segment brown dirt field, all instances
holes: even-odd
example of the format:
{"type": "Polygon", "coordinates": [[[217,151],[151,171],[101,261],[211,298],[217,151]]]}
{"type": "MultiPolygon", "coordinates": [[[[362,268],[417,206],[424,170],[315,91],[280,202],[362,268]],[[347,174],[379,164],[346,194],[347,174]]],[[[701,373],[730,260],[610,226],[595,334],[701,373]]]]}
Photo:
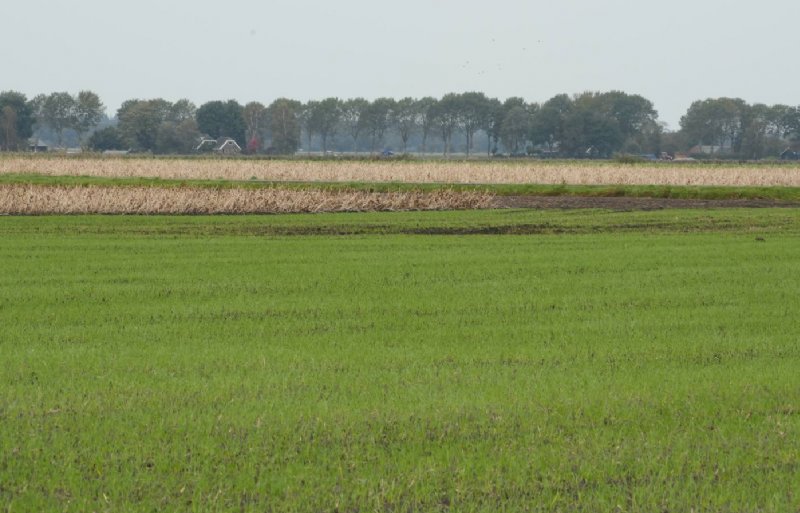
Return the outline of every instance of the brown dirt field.
{"type": "Polygon", "coordinates": [[[774,200],[744,199],[714,200],[628,197],[590,197],[568,196],[496,196],[492,201],[491,208],[567,209],[605,209],[625,211],[630,210],[649,210],[672,209],[705,208],[768,208],[772,207],[791,208],[800,208],[800,203],[774,200]]]}

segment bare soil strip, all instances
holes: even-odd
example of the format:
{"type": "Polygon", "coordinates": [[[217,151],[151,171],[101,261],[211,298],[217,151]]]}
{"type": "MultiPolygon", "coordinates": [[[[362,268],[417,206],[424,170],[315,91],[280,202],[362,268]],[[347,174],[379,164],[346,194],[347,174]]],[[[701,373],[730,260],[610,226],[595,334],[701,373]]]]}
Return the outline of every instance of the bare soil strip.
{"type": "Polygon", "coordinates": [[[492,208],[568,209],[589,209],[587,208],[618,210],[645,210],[703,208],[768,208],[772,207],[793,208],[800,208],[800,203],[762,199],[735,199],[717,200],[633,197],[591,197],[569,196],[497,196],[492,201],[492,208]]]}
{"type": "Polygon", "coordinates": [[[342,191],[296,190],[274,188],[258,189],[222,189],[187,187],[158,188],[154,187],[60,186],[22,185],[0,185],[0,214],[11,215],[74,214],[252,214],[357,211],[449,210],[491,208],[493,195],[480,192],[458,192],[452,191],[373,193],[361,191],[342,191]]]}

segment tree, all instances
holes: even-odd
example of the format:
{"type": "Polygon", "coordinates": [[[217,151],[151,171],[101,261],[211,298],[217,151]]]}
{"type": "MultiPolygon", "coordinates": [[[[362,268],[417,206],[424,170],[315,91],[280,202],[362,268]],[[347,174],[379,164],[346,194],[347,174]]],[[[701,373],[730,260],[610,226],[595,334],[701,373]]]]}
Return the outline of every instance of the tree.
{"type": "Polygon", "coordinates": [[[507,110],[505,112],[500,130],[500,137],[505,147],[513,154],[518,154],[523,150],[530,130],[530,123],[531,117],[526,106],[507,102],[506,103],[507,110]]]}
{"type": "Polygon", "coordinates": [[[598,94],[588,93],[582,96],[597,106],[596,108],[616,120],[618,126],[622,136],[627,139],[634,136],[656,121],[657,114],[651,101],[639,95],[632,95],[619,91],[612,91],[598,94]]]}
{"type": "Polygon", "coordinates": [[[188,154],[193,152],[201,135],[195,120],[190,118],[179,121],[165,120],[158,127],[155,140],[154,148],[154,152],[158,154],[188,154]]]}
{"type": "Polygon", "coordinates": [[[118,126],[119,132],[128,147],[138,151],[156,151],[156,143],[160,126],[165,120],[171,108],[171,104],[163,99],[142,100],[135,99],[125,101],[117,111],[118,126]]]}
{"type": "Polygon", "coordinates": [[[301,134],[304,130],[307,140],[306,152],[311,151],[311,147],[313,132],[313,126],[312,114],[317,109],[318,101],[311,100],[304,104],[301,108],[298,119],[301,127],[301,134]]]}
{"type": "Polygon", "coordinates": [[[243,115],[245,123],[245,135],[249,148],[255,140],[255,148],[258,149],[265,137],[265,133],[268,129],[269,123],[267,112],[267,108],[259,102],[249,102],[244,106],[243,115]]]}
{"type": "Polygon", "coordinates": [[[48,126],[56,133],[58,147],[63,147],[64,134],[65,130],[73,128],[77,125],[76,106],[76,100],[73,96],[66,92],[55,92],[48,95],[38,95],[33,101],[37,108],[37,123],[48,126]]]}
{"type": "Polygon", "coordinates": [[[619,91],[611,91],[603,93],[586,93],[580,96],[577,100],[589,102],[592,109],[616,121],[622,142],[619,148],[629,153],[640,153],[645,152],[658,154],[660,150],[660,137],[663,130],[657,119],[657,113],[653,106],[652,102],[639,95],[632,95],[619,91]]]}
{"type": "Polygon", "coordinates": [[[65,136],[69,133],[70,137],[75,139],[78,144],[82,143],[86,134],[96,127],[105,117],[104,107],[98,95],[91,91],[81,91],[74,96],[66,92],[55,92],[48,95],[39,95],[33,99],[32,103],[36,118],[37,129],[39,133],[50,131],[54,134],[58,146],[62,148],[65,144],[65,136]]]}
{"type": "Polygon", "coordinates": [[[14,91],[5,91],[0,94],[0,149],[4,151],[18,150],[33,133],[34,116],[33,107],[24,94],[14,91]]]}
{"type": "Polygon", "coordinates": [[[570,114],[573,108],[573,102],[567,94],[560,94],[546,101],[538,110],[531,120],[531,125],[530,138],[534,145],[545,145],[551,153],[561,149],[561,144],[564,138],[565,123],[568,115],[570,114]]]}
{"type": "Polygon", "coordinates": [[[782,105],[773,106],[774,112],[773,116],[776,121],[777,136],[795,142],[800,140],[800,106],[793,107],[782,105]]]}
{"type": "Polygon", "coordinates": [[[2,136],[3,144],[1,149],[5,151],[18,148],[17,121],[18,116],[14,108],[9,105],[5,105],[0,112],[0,131],[2,131],[2,136]]]}
{"type": "Polygon", "coordinates": [[[180,99],[170,106],[166,115],[166,120],[172,122],[179,123],[188,120],[195,120],[197,108],[194,103],[187,99],[180,99]]]}
{"type": "Polygon", "coordinates": [[[401,139],[403,146],[402,152],[407,153],[407,146],[411,133],[418,128],[418,113],[416,108],[417,103],[413,98],[407,97],[396,102],[392,115],[392,124],[396,129],[401,139]]]}
{"type": "Polygon", "coordinates": [[[416,101],[415,108],[418,118],[418,124],[421,134],[421,144],[420,153],[425,153],[426,151],[427,140],[430,133],[434,126],[435,110],[435,107],[439,101],[432,97],[424,97],[416,101]]]}
{"type": "Polygon", "coordinates": [[[322,151],[327,152],[327,141],[334,136],[341,117],[341,103],[338,98],[332,97],[316,103],[310,113],[309,125],[310,133],[315,133],[319,135],[322,141],[322,151]]]}
{"type": "Polygon", "coordinates": [[[464,132],[466,139],[466,154],[469,155],[473,146],[473,140],[475,132],[485,126],[491,114],[491,103],[484,93],[476,92],[466,92],[456,96],[453,100],[459,126],[464,132]]]}
{"type": "Polygon", "coordinates": [[[590,96],[579,96],[574,100],[573,107],[564,120],[562,148],[566,154],[576,157],[582,157],[588,154],[609,157],[620,148],[623,142],[623,136],[618,123],[612,116],[598,108],[590,96]]]}
{"type": "Polygon", "coordinates": [[[301,111],[302,105],[297,101],[284,98],[281,98],[274,101],[267,109],[272,136],[272,142],[271,147],[274,152],[278,154],[294,154],[297,150],[300,144],[300,125],[298,119],[299,112],[301,111]]]}
{"type": "Polygon", "coordinates": [[[768,155],[778,155],[788,146],[792,144],[793,127],[797,119],[797,109],[784,105],[776,105],[770,106],[763,104],[746,105],[741,111],[742,115],[742,140],[739,155],[746,158],[758,159],[768,155]]]}
{"type": "Polygon", "coordinates": [[[369,104],[362,114],[363,123],[365,128],[370,135],[371,149],[372,154],[376,151],[376,145],[382,144],[384,135],[390,124],[395,103],[393,99],[389,98],[378,98],[369,104]]]}
{"type": "Polygon", "coordinates": [[[206,103],[199,107],[196,113],[197,126],[200,131],[216,139],[222,137],[229,137],[233,139],[242,147],[246,147],[246,126],[244,116],[243,107],[233,99],[226,102],[218,101],[211,101],[206,103]]]}
{"type": "Polygon", "coordinates": [[[459,112],[460,102],[457,94],[449,93],[442,97],[436,104],[431,107],[431,115],[434,123],[439,130],[443,145],[443,155],[446,156],[450,154],[451,150],[452,135],[459,122],[459,112]]]}
{"type": "Polygon", "coordinates": [[[363,115],[369,104],[367,100],[359,97],[346,100],[342,103],[341,110],[341,122],[345,130],[353,142],[352,151],[357,152],[357,141],[364,128],[364,124],[363,115]]]}
{"type": "Polygon", "coordinates": [[[87,144],[90,149],[94,151],[119,150],[123,150],[127,148],[127,146],[118,128],[113,126],[111,126],[95,131],[89,138],[87,144]]]}
{"type": "Polygon", "coordinates": [[[487,136],[487,156],[492,155],[492,150],[497,151],[497,146],[500,139],[500,132],[502,125],[505,112],[503,104],[497,98],[490,98],[488,106],[488,114],[482,127],[487,136]]]}
{"type": "Polygon", "coordinates": [[[722,148],[729,147],[734,154],[740,152],[743,133],[743,119],[747,105],[742,99],[717,98],[693,102],[680,121],[681,129],[687,139],[695,144],[702,144],[718,146],[722,148]]]}
{"type": "Polygon", "coordinates": [[[771,127],[771,111],[769,107],[763,104],[757,104],[744,108],[742,114],[742,139],[740,149],[740,155],[744,157],[756,159],[761,158],[764,154],[771,127]]]}
{"type": "Polygon", "coordinates": [[[81,140],[85,134],[95,127],[103,119],[104,113],[104,106],[98,95],[90,91],[80,91],[74,101],[74,113],[72,117],[74,123],[71,127],[78,133],[79,140],[81,140]]]}

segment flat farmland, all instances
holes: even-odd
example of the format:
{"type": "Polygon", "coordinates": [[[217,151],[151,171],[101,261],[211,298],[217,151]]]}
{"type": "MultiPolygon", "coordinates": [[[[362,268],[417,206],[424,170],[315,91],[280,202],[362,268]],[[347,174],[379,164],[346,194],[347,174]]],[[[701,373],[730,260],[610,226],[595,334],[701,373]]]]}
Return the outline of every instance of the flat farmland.
{"type": "Polygon", "coordinates": [[[143,216],[0,217],[0,503],[5,511],[750,511],[779,512],[798,510],[800,473],[800,317],[800,211],[795,209],[683,210],[644,212],[511,210],[498,211],[362,213],[268,216],[143,216]]]}
{"type": "Polygon", "coordinates": [[[152,158],[144,157],[124,158],[29,156],[19,155],[0,157],[0,175],[10,174],[56,176],[78,176],[116,178],[155,178],[173,180],[215,180],[287,182],[364,182],[387,183],[505,184],[715,186],[761,187],[766,186],[800,187],[800,165],[776,163],[743,164],[663,163],[622,164],[611,161],[512,161],[480,160],[457,161],[439,160],[304,160],[300,159],[272,160],[242,158],[226,159],[200,158],[152,158]]]}

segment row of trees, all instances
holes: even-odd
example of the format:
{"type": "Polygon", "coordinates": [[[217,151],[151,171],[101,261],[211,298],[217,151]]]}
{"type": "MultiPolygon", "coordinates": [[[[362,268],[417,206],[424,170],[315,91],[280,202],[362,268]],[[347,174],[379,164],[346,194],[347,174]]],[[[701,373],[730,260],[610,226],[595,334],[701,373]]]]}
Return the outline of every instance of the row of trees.
{"type": "Polygon", "coordinates": [[[2,131],[0,146],[4,150],[11,150],[26,146],[29,138],[34,134],[34,127],[54,140],[59,146],[63,146],[65,132],[71,130],[80,138],[96,127],[105,116],[104,107],[98,95],[90,91],[82,91],[75,95],[64,92],[54,93],[47,95],[39,95],[28,101],[24,94],[12,91],[0,92],[0,124],[2,131]]]}
{"type": "MultiPolygon", "coordinates": [[[[373,153],[385,146],[387,135],[394,135],[394,147],[406,153],[412,143],[418,152],[426,153],[433,145],[446,156],[456,150],[469,154],[479,150],[476,143],[476,135],[482,133],[486,153],[490,154],[502,147],[512,153],[521,153],[536,145],[568,155],[576,155],[593,146],[601,154],[608,155],[626,146],[645,147],[649,150],[657,149],[661,129],[651,102],[639,96],[616,92],[598,94],[588,93],[574,97],[560,95],[541,105],[528,103],[521,98],[509,98],[504,103],[478,92],[446,94],[440,100],[431,97],[399,99],[379,98],[371,102],[361,98],[342,100],[331,98],[304,104],[289,100],[278,100],[297,121],[291,126],[293,133],[288,135],[274,120],[275,104],[265,109],[265,124],[248,122],[248,136],[257,140],[261,137],[292,142],[286,149],[283,144],[277,145],[278,150],[291,149],[296,145],[301,131],[305,134],[307,147],[311,147],[314,136],[319,140],[321,152],[331,149],[355,151],[366,149],[373,153]]],[[[257,104],[248,104],[244,110],[258,109],[257,104]]]]}
{"type": "Polygon", "coordinates": [[[783,105],[768,106],[763,104],[749,105],[741,99],[719,98],[694,102],[682,118],[679,145],[700,144],[711,146],[712,152],[729,153],[746,159],[757,159],[770,155],[776,155],[788,145],[799,143],[800,137],[800,108],[783,105]]]}
{"type": "Polygon", "coordinates": [[[255,101],[242,105],[233,100],[208,102],[198,108],[186,98],[173,103],[163,99],[129,100],[123,103],[112,120],[105,117],[99,96],[91,92],[42,94],[28,101],[21,93],[9,91],[0,94],[0,148],[6,150],[20,149],[34,134],[62,147],[67,136],[96,150],[121,149],[158,153],[191,153],[202,136],[233,138],[250,153],[293,154],[304,144],[306,150],[378,152],[387,147],[404,152],[474,153],[479,151],[521,154],[536,152],[567,157],[608,156],[618,152],[634,154],[685,151],[697,145],[751,159],[773,154],[800,139],[800,108],[781,105],[749,105],[741,99],[709,99],[693,103],[682,120],[680,131],[666,133],[650,100],[618,91],[556,96],[541,104],[514,97],[502,102],[479,92],[452,93],[436,98],[326,99],[304,103],[283,97],[267,105],[255,101]]]}

